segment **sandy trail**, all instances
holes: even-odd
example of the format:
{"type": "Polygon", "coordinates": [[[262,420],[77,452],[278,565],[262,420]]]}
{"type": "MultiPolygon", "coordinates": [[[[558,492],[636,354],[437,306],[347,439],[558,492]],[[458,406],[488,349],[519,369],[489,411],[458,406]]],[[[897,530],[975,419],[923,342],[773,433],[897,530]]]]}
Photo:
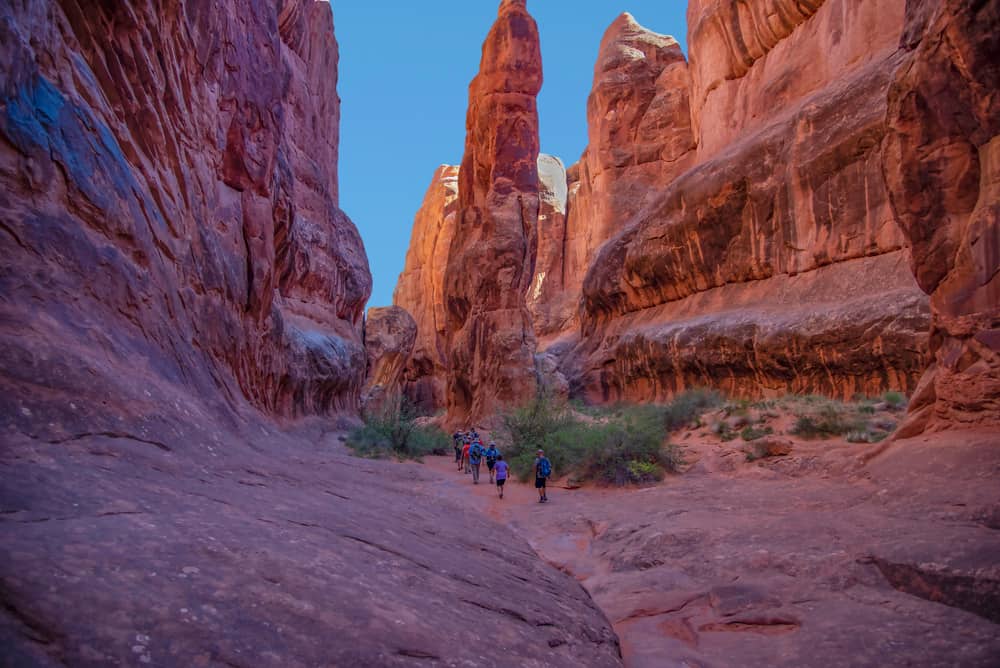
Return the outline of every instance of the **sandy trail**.
{"type": "Polygon", "coordinates": [[[860,450],[818,443],[779,460],[751,463],[720,444],[690,445],[689,460],[697,462],[689,472],[646,489],[551,489],[549,504],[539,504],[532,485],[511,481],[502,502],[484,474],[480,486],[456,470],[451,457],[427,458],[424,467],[435,474],[426,492],[452,500],[516,530],[542,558],[579,580],[614,625],[629,668],[685,666],[971,666],[996,667],[1000,649],[1000,493],[1000,449],[995,433],[931,436],[896,446],[865,469],[855,463],[860,450]]]}

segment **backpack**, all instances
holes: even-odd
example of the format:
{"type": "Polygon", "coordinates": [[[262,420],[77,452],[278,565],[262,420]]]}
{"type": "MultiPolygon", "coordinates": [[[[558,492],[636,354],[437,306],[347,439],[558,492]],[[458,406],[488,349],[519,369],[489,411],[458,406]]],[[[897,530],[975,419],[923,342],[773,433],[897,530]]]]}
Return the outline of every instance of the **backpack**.
{"type": "Polygon", "coordinates": [[[499,455],[499,451],[495,448],[491,450],[488,449],[485,454],[488,463],[495,463],[499,455]]]}
{"type": "Polygon", "coordinates": [[[478,461],[482,456],[482,448],[478,443],[474,443],[470,448],[469,455],[471,461],[478,461]]]}
{"type": "Polygon", "coordinates": [[[546,478],[550,476],[552,472],[551,462],[545,457],[543,457],[539,460],[538,467],[538,471],[539,477],[546,478]]]}

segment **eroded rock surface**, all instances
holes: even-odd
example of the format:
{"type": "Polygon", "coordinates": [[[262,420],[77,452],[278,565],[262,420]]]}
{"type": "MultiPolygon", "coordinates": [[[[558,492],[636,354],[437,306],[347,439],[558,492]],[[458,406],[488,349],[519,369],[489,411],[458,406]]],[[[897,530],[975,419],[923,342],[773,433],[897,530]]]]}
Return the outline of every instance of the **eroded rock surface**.
{"type": "MultiPolygon", "coordinates": [[[[671,37],[657,34],[640,26],[630,14],[623,14],[609,27],[602,40],[587,110],[589,143],[577,167],[578,187],[572,202],[563,251],[565,255],[567,300],[573,305],[574,317],[569,324],[575,329],[579,328],[578,312],[583,281],[601,246],[622,230],[631,219],[691,163],[695,143],[691,128],[689,97],[690,80],[687,63],[678,43],[671,37]]],[[[539,334],[557,333],[549,327],[539,334]]]]}
{"type": "Polygon", "coordinates": [[[23,420],[21,426],[57,438],[75,421],[112,428],[128,398],[155,404],[160,384],[177,383],[222,406],[244,396],[266,411],[289,416],[356,411],[365,373],[360,318],[372,284],[358,230],[338,208],[336,167],[339,113],[336,85],[337,48],[329,4],[302,0],[283,2],[280,10],[244,0],[230,5],[132,2],[98,5],[69,1],[57,3],[17,3],[6,8],[4,22],[0,170],[4,254],[0,265],[5,325],[0,333],[4,374],[3,413],[12,416],[43,398],[38,388],[58,389],[66,396],[99,396],[86,420],[59,406],[47,421],[23,420]]]}
{"type": "Polygon", "coordinates": [[[6,434],[0,458],[4,478],[0,488],[0,644],[6,666],[203,665],[306,666],[520,665],[536,667],[621,666],[617,640],[605,618],[577,583],[540,560],[520,537],[460,505],[413,489],[429,476],[420,468],[348,457],[325,422],[284,432],[248,416],[235,428],[182,397],[171,397],[184,412],[164,418],[186,430],[184,439],[161,434],[143,436],[129,424],[116,434],[81,434],[70,440],[50,443],[6,434]]]}
{"type": "Polygon", "coordinates": [[[903,265],[906,239],[895,223],[882,171],[880,145],[886,134],[886,102],[891,76],[901,60],[894,49],[903,24],[899,3],[832,1],[812,3],[756,2],[692,2],[689,8],[691,55],[691,107],[697,148],[685,158],[692,166],[661,184],[650,202],[596,252],[583,285],[582,344],[563,362],[578,392],[595,401],[661,399],[690,386],[713,385],[744,397],[807,391],[843,397],[892,389],[914,390],[925,362],[927,303],[903,265]]]}
{"type": "Polygon", "coordinates": [[[890,130],[884,146],[883,161],[894,213],[911,246],[913,269],[921,288],[930,295],[933,318],[931,345],[933,362],[912,405],[913,419],[907,432],[958,426],[1000,425],[1000,137],[1000,8],[993,2],[909,2],[901,48],[905,57],[891,84],[887,120],[890,130]]]}
{"type": "Polygon", "coordinates": [[[368,310],[365,322],[365,345],[367,356],[367,368],[363,402],[363,406],[366,411],[376,411],[384,405],[398,402],[400,397],[401,381],[405,367],[410,359],[417,336],[417,324],[409,313],[401,307],[372,308],[368,310]]]}
{"type": "Polygon", "coordinates": [[[446,269],[444,293],[448,322],[448,353],[447,404],[450,418],[455,421],[486,415],[502,404],[517,402],[533,393],[536,380],[534,361],[535,337],[525,299],[533,277],[539,208],[538,158],[539,141],[536,97],[542,85],[542,64],[537,26],[527,10],[525,0],[503,0],[497,20],[484,43],[480,71],[470,86],[465,153],[459,175],[459,196],[457,222],[446,269]]]}

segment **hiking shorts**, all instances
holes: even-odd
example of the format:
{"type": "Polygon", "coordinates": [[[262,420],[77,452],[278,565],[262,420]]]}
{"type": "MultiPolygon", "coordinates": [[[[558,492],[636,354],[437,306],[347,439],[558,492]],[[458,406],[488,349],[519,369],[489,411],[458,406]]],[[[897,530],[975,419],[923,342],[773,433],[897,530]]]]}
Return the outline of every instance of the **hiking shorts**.
{"type": "Polygon", "coordinates": [[[496,481],[496,485],[499,487],[503,487],[505,485],[506,479],[499,479],[499,477],[496,481]]]}
{"type": "Polygon", "coordinates": [[[544,489],[546,486],[546,478],[542,477],[536,477],[535,482],[535,489],[544,489]]]}
{"type": "Polygon", "coordinates": [[[494,470],[495,462],[493,461],[487,460],[487,466],[490,471],[494,470]]]}

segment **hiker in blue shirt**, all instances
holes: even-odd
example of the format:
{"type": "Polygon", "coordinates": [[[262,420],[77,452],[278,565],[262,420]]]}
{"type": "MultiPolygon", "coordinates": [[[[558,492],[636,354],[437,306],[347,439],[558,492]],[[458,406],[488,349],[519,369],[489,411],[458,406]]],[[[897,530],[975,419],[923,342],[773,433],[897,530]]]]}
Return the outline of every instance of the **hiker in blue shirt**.
{"type": "Polygon", "coordinates": [[[472,471],[474,485],[479,483],[480,467],[483,456],[483,452],[482,444],[477,440],[470,446],[469,453],[469,461],[472,471]]]}
{"type": "Polygon", "coordinates": [[[493,484],[494,480],[494,468],[496,463],[500,457],[500,454],[495,443],[491,442],[489,446],[484,453],[490,477],[490,484],[493,484]]]}
{"type": "Polygon", "coordinates": [[[545,456],[543,450],[539,449],[534,464],[535,482],[535,486],[539,494],[539,503],[544,503],[548,501],[547,497],[546,488],[547,479],[552,475],[552,467],[551,463],[545,456]]]}

